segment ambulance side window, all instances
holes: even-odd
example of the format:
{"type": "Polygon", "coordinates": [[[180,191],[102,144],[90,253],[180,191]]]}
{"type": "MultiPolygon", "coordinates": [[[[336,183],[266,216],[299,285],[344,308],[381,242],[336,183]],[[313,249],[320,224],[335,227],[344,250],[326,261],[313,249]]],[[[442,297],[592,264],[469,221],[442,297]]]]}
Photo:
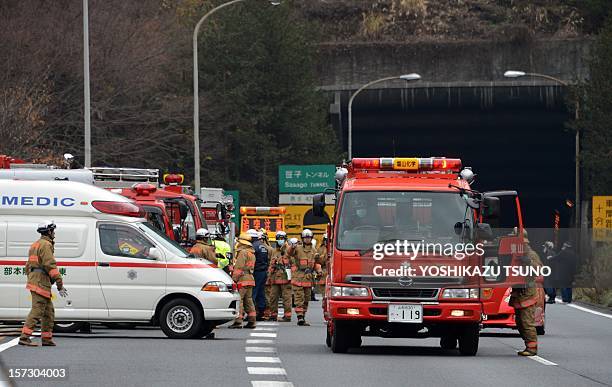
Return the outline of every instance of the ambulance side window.
{"type": "Polygon", "coordinates": [[[132,228],[120,225],[110,224],[103,224],[99,226],[100,247],[103,253],[108,255],[144,259],[153,259],[148,257],[149,249],[155,246],[145,238],[136,230],[132,228]]]}

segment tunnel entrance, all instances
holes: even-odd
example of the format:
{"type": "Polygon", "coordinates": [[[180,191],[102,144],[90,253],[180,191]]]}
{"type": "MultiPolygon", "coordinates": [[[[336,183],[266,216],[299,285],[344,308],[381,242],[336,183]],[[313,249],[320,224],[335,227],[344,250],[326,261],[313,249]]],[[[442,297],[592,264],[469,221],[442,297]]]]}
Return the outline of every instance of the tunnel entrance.
{"type": "MultiPolygon", "coordinates": [[[[440,156],[461,158],[464,166],[471,166],[477,175],[474,187],[478,191],[512,189],[519,192],[526,228],[552,228],[555,210],[561,214],[561,228],[571,225],[571,211],[567,206],[565,199],[574,200],[575,181],[574,172],[574,135],[565,125],[570,116],[560,89],[555,87],[498,88],[492,91],[467,88],[463,90],[392,89],[365,91],[353,105],[353,157],[408,156],[440,156]]],[[[347,145],[346,108],[343,105],[343,147],[347,145]]]]}

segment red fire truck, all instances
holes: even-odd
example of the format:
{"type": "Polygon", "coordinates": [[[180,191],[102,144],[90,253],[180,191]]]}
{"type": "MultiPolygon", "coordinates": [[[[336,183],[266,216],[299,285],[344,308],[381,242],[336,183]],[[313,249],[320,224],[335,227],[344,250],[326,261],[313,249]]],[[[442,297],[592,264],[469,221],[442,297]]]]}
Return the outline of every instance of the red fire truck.
{"type": "MultiPolygon", "coordinates": [[[[462,169],[461,160],[442,158],[359,158],[338,169],[336,176],[337,183],[335,215],[328,229],[328,250],[330,266],[323,303],[324,316],[327,323],[327,344],[336,354],[361,345],[363,335],[393,338],[414,338],[439,337],[442,349],[458,349],[463,356],[477,354],[482,316],[498,310],[499,301],[492,298],[496,286],[506,288],[525,280],[505,273],[484,275],[469,273],[469,268],[518,265],[523,254],[523,227],[519,200],[516,191],[480,193],[469,189],[474,176],[470,168],[462,169]],[[380,258],[380,247],[391,246],[380,258]],[[450,251],[435,248],[439,246],[451,246],[450,251]],[[468,251],[466,247],[470,242],[474,247],[468,251]],[[519,233],[512,233],[515,226],[519,233]]],[[[325,193],[313,197],[313,213],[321,215],[325,207],[325,193]]]]}

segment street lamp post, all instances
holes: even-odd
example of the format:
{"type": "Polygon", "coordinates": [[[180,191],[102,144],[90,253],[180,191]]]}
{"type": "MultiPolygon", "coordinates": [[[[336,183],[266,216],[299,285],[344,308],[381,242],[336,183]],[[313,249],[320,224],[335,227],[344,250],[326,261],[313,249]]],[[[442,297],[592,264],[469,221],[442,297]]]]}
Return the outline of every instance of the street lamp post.
{"type": "Polygon", "coordinates": [[[352,94],[349,100],[348,107],[348,159],[351,160],[352,158],[352,105],[354,100],[360,92],[373,85],[384,82],[394,80],[404,80],[408,82],[412,81],[416,81],[421,79],[421,75],[414,73],[399,76],[387,77],[376,80],[368,83],[364,85],[352,94]]]}
{"type": "Polygon", "coordinates": [[[87,168],[91,167],[91,137],[90,92],[89,54],[89,36],[88,13],[88,0],[83,0],[83,44],[84,49],[83,53],[84,61],[84,160],[84,166],[87,168]]]}
{"type": "MultiPolygon", "coordinates": [[[[580,177],[580,141],[579,130],[576,128],[575,141],[575,216],[576,214],[575,226],[578,231],[581,227],[581,223],[580,216],[581,218],[580,177]]],[[[507,78],[517,78],[527,76],[545,79],[553,81],[565,87],[569,87],[569,83],[565,81],[548,75],[536,73],[530,73],[519,71],[507,71],[503,74],[507,78]]],[[[579,100],[576,98],[575,109],[575,118],[577,121],[580,117],[580,107],[579,100]]]]}
{"type": "MultiPolygon", "coordinates": [[[[200,169],[200,156],[199,133],[199,91],[198,58],[198,34],[201,26],[211,15],[224,8],[234,4],[246,1],[247,0],[233,0],[222,4],[212,9],[199,20],[195,27],[193,35],[193,75],[194,109],[193,115],[194,135],[194,161],[195,189],[195,194],[199,197],[201,192],[200,169]]],[[[280,0],[271,0],[270,4],[275,6],[281,4],[280,0]]]]}

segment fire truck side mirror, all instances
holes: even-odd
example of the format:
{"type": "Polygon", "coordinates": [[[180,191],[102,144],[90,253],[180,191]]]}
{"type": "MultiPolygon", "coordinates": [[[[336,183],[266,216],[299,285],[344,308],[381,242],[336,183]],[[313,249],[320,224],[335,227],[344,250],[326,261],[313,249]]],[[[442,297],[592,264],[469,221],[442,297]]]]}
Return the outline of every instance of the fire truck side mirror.
{"type": "Polygon", "coordinates": [[[222,220],[226,219],[226,212],[225,208],[221,203],[217,203],[216,205],[216,209],[217,217],[218,221],[222,221],[222,220]]]}
{"type": "Polygon", "coordinates": [[[481,209],[483,219],[489,220],[490,219],[499,219],[501,210],[500,199],[497,197],[490,197],[484,196],[481,209]]]}
{"type": "Polygon", "coordinates": [[[324,217],[325,215],[325,195],[326,194],[322,193],[321,194],[317,194],[313,196],[313,203],[312,207],[313,215],[317,217],[324,217]]]}

